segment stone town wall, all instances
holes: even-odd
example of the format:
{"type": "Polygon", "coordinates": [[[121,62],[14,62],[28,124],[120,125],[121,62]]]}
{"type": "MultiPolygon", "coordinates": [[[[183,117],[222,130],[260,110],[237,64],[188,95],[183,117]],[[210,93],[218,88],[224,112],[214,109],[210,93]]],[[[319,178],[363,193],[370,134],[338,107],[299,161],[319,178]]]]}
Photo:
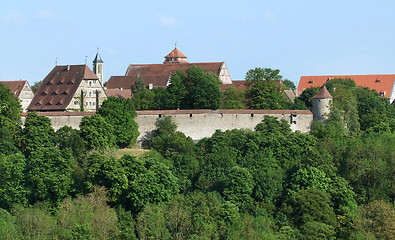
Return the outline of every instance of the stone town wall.
{"type": "MultiPolygon", "coordinates": [[[[257,124],[263,120],[265,115],[273,116],[279,119],[285,119],[290,125],[292,131],[310,132],[311,126],[313,119],[313,114],[307,110],[154,110],[150,111],[137,111],[138,115],[135,119],[139,126],[140,135],[138,138],[138,145],[141,145],[144,138],[151,138],[157,120],[166,116],[171,116],[178,127],[177,130],[183,132],[186,136],[190,136],[195,142],[205,137],[209,137],[218,129],[223,131],[233,129],[249,129],[253,130],[257,124]]],[[[58,112],[54,113],[46,112],[42,112],[38,115],[43,115],[50,118],[53,128],[56,130],[65,125],[70,126],[79,130],[79,124],[83,116],[95,114],[91,112],[58,112]]]]}

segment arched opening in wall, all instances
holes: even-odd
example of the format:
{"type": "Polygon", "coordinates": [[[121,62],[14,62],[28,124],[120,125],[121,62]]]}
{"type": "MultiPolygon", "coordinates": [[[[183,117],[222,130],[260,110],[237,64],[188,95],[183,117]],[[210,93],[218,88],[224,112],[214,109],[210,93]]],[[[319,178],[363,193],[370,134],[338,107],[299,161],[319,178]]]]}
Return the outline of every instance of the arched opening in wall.
{"type": "Polygon", "coordinates": [[[163,117],[162,116],[162,114],[159,114],[159,118],[163,117]]]}
{"type": "Polygon", "coordinates": [[[254,114],[251,114],[251,117],[254,117],[254,114]]]}
{"type": "Polygon", "coordinates": [[[192,114],[189,114],[189,117],[192,117],[192,114]]]}

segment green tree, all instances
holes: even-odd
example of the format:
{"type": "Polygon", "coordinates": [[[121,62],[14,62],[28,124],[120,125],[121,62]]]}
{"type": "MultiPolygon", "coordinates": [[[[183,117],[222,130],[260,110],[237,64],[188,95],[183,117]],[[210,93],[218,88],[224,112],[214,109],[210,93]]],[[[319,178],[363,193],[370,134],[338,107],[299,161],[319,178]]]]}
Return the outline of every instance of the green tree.
{"type": "MultiPolygon", "coordinates": [[[[84,168],[86,173],[86,177],[85,184],[88,190],[88,191],[92,191],[96,185],[104,186],[108,191],[108,197],[112,203],[118,203],[122,202],[121,196],[125,193],[129,186],[128,175],[127,171],[133,170],[125,167],[120,160],[113,157],[108,157],[96,152],[91,153],[84,160],[84,168]]],[[[129,158],[131,161],[135,160],[129,158]]]]}
{"type": "Polygon", "coordinates": [[[205,72],[203,68],[192,66],[186,70],[186,75],[184,79],[184,83],[187,94],[185,100],[184,108],[189,109],[217,109],[220,107],[222,94],[220,88],[221,83],[217,75],[210,72],[205,72]]]}
{"type": "Polygon", "coordinates": [[[223,103],[222,108],[227,109],[244,109],[245,107],[245,92],[240,91],[238,90],[234,87],[231,86],[226,88],[224,93],[223,94],[223,103]]]}
{"type": "Polygon", "coordinates": [[[286,108],[289,104],[288,100],[283,92],[283,86],[281,83],[282,77],[283,76],[279,75],[280,69],[273,70],[269,68],[254,68],[256,69],[251,69],[247,72],[245,77],[246,85],[250,86],[249,91],[248,89],[246,95],[248,102],[248,104],[251,109],[282,109],[286,108]]]}
{"type": "Polygon", "coordinates": [[[56,220],[42,204],[35,204],[34,206],[28,207],[17,206],[12,210],[12,214],[16,217],[16,224],[18,225],[21,235],[21,239],[32,240],[38,239],[49,240],[56,239],[56,220]]]}
{"type": "Polygon", "coordinates": [[[118,234],[117,225],[117,216],[115,211],[116,210],[107,205],[106,190],[102,187],[95,187],[92,192],[85,196],[81,196],[73,200],[69,198],[65,199],[62,203],[59,210],[56,215],[58,226],[58,234],[60,239],[110,239],[118,234]]]}
{"type": "Polygon", "coordinates": [[[26,162],[24,155],[20,153],[16,153],[8,156],[0,155],[0,208],[9,209],[13,206],[17,204],[26,205],[29,192],[26,186],[25,172],[26,162]]]}
{"type": "Polygon", "coordinates": [[[295,83],[287,79],[283,79],[285,80],[282,80],[282,82],[286,87],[288,89],[295,90],[296,88],[295,84],[293,84],[295,83]]]}
{"type": "Polygon", "coordinates": [[[309,222],[320,222],[331,226],[335,226],[336,222],[336,217],[331,204],[330,196],[326,193],[320,190],[312,188],[305,190],[301,190],[297,192],[288,198],[284,203],[282,210],[293,222],[298,228],[309,222]]]}
{"type": "Polygon", "coordinates": [[[22,131],[21,142],[21,149],[23,153],[27,156],[32,152],[39,148],[46,147],[52,147],[55,145],[54,138],[54,131],[51,125],[51,122],[49,118],[44,116],[40,116],[35,112],[29,113],[26,117],[24,127],[22,131]]]}
{"type": "Polygon", "coordinates": [[[251,196],[255,183],[251,174],[247,169],[239,167],[240,166],[235,166],[230,170],[229,175],[225,182],[225,185],[223,193],[225,199],[226,199],[233,203],[241,209],[239,210],[247,210],[251,207],[253,200],[251,196]]]}
{"type": "Polygon", "coordinates": [[[167,93],[165,101],[166,107],[166,109],[178,109],[182,108],[182,104],[187,94],[187,90],[185,88],[184,79],[186,78],[185,73],[181,70],[177,70],[170,78],[170,84],[166,89],[167,93]]]}
{"type": "Polygon", "coordinates": [[[393,205],[384,201],[380,200],[378,201],[374,201],[366,205],[361,205],[358,210],[358,214],[359,216],[355,224],[356,229],[362,232],[368,233],[370,232],[374,234],[378,239],[384,239],[389,240],[395,238],[395,209],[393,205]]]}
{"type": "Polygon", "coordinates": [[[136,176],[136,178],[130,185],[128,197],[133,212],[139,212],[143,207],[149,203],[158,203],[169,200],[175,195],[179,192],[178,180],[172,173],[167,166],[160,161],[160,156],[146,156],[149,157],[145,162],[146,171],[143,172],[136,176]]]}
{"type": "Polygon", "coordinates": [[[43,81],[37,81],[39,82],[35,82],[31,87],[32,92],[33,90],[33,93],[36,93],[40,86],[42,82],[43,81]]]}
{"type": "Polygon", "coordinates": [[[299,95],[301,96],[296,97],[295,101],[295,105],[298,102],[300,102],[305,105],[308,109],[312,110],[312,104],[313,98],[320,90],[320,88],[318,87],[310,87],[310,88],[303,90],[303,92],[299,95]]]}
{"type": "Polygon", "coordinates": [[[57,209],[63,199],[69,196],[73,182],[72,175],[72,171],[69,156],[63,156],[60,150],[54,147],[48,147],[44,148],[39,148],[32,152],[26,162],[26,167],[27,185],[29,188],[31,193],[30,200],[33,203],[40,201],[44,202],[47,207],[51,210],[57,209]]]}
{"type": "Polygon", "coordinates": [[[110,97],[105,100],[99,110],[99,114],[104,117],[105,121],[113,127],[116,140],[116,144],[121,148],[132,146],[136,143],[136,140],[138,136],[138,126],[134,119],[137,115],[135,108],[131,99],[118,98],[110,97]]]}
{"type": "Polygon", "coordinates": [[[132,101],[136,108],[136,110],[148,110],[152,109],[153,102],[155,95],[154,91],[146,89],[145,89],[142,91],[134,94],[132,98],[132,101]]]}
{"type": "Polygon", "coordinates": [[[105,118],[98,114],[90,116],[84,116],[80,123],[80,133],[85,142],[86,147],[90,150],[93,149],[101,149],[114,147],[116,142],[113,126],[105,121],[105,118]]]}
{"type": "Polygon", "coordinates": [[[327,191],[330,184],[331,180],[330,178],[326,176],[325,172],[314,167],[308,166],[310,167],[300,169],[291,176],[291,180],[289,185],[288,192],[289,194],[293,194],[303,189],[315,188],[323,191],[327,191]]]}
{"type": "Polygon", "coordinates": [[[0,208],[0,239],[3,240],[16,240],[21,239],[20,236],[18,227],[16,223],[16,218],[10,214],[10,213],[5,210],[0,208]]]}
{"type": "Polygon", "coordinates": [[[21,105],[19,101],[13,94],[7,86],[0,82],[0,153],[7,154],[11,154],[17,152],[16,142],[19,137],[20,133],[21,119],[21,114],[22,110],[21,105]]]}
{"type": "Polygon", "coordinates": [[[3,120],[3,118],[6,118],[16,123],[17,124],[21,125],[21,114],[22,110],[21,105],[19,101],[5,84],[1,83],[0,84],[0,120],[3,120]]]}
{"type": "Polygon", "coordinates": [[[67,149],[73,152],[73,155],[75,158],[81,156],[86,150],[85,143],[84,141],[77,130],[72,128],[68,126],[64,126],[60,128],[55,132],[55,138],[54,136],[56,148],[57,147],[62,150],[66,150],[67,149]]]}

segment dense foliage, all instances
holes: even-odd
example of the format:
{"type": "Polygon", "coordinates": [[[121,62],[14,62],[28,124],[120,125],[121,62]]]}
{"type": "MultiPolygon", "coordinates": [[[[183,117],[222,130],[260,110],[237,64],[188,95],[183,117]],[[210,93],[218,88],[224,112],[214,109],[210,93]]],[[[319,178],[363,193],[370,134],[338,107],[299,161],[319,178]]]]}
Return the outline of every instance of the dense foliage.
{"type": "MultiPolygon", "coordinates": [[[[211,136],[196,143],[179,131],[170,117],[162,117],[157,121],[153,139],[148,143],[150,149],[140,155],[125,154],[117,156],[115,148],[132,145],[138,131],[132,117],[136,116],[131,101],[109,98],[100,112],[81,121],[80,130],[64,127],[54,132],[49,119],[30,112],[27,116],[23,128],[20,128],[20,107],[6,88],[0,88],[0,102],[14,114],[0,114],[1,125],[0,172],[0,239],[395,239],[395,211],[395,176],[393,168],[395,164],[395,121],[394,106],[378,96],[376,92],[355,86],[351,80],[329,80],[327,86],[333,97],[332,111],[326,123],[314,122],[312,134],[293,132],[286,121],[267,116],[254,130],[237,129],[225,131],[217,131],[211,136]]],[[[309,103],[311,93],[306,93],[300,103],[309,103]]],[[[184,88],[173,87],[171,91],[182,93],[184,88]]],[[[173,104],[183,104],[179,99],[173,98],[173,104]]]]}
{"type": "Polygon", "coordinates": [[[217,75],[210,72],[205,72],[204,69],[196,66],[190,66],[184,73],[182,70],[178,70],[170,76],[170,85],[164,89],[160,87],[149,90],[144,88],[139,91],[135,91],[139,89],[138,85],[141,85],[141,80],[131,87],[133,93],[135,93],[132,98],[137,110],[168,109],[216,109],[220,108],[222,94],[220,88],[220,81],[217,75]]]}

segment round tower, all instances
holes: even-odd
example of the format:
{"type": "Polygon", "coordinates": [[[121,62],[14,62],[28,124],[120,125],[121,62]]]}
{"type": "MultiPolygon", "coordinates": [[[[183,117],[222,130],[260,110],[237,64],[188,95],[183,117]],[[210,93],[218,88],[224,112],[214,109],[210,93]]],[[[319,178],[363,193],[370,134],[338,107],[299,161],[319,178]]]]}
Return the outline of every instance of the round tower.
{"type": "Polygon", "coordinates": [[[99,80],[102,86],[103,84],[103,62],[100,56],[99,52],[99,48],[98,47],[97,52],[95,59],[93,61],[93,72],[95,73],[99,80]]]}
{"type": "Polygon", "coordinates": [[[320,91],[313,98],[313,107],[312,112],[313,110],[313,119],[323,121],[327,120],[330,112],[330,104],[333,98],[325,86],[323,86],[320,91]]]}

